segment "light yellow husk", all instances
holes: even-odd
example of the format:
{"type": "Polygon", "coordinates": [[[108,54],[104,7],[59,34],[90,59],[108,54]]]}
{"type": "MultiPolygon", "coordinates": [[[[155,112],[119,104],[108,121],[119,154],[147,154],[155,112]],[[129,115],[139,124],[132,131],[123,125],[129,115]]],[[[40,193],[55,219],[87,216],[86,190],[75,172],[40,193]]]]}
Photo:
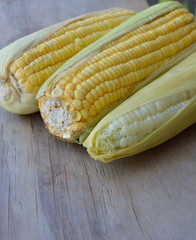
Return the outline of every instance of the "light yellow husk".
{"type": "Polygon", "coordinates": [[[94,129],[83,144],[87,149],[90,155],[95,159],[102,161],[107,162],[120,158],[136,154],[158,145],[174,136],[189,126],[196,122],[196,61],[195,63],[196,55],[196,51],[190,55],[190,56],[153,82],[140,90],[116,108],[102,119],[94,129]],[[127,113],[139,108],[146,104],[159,100],[166,97],[170,97],[174,95],[186,91],[195,91],[195,95],[189,100],[187,104],[183,107],[159,128],[155,130],[139,142],[128,147],[109,151],[103,151],[104,147],[100,147],[100,140],[102,137],[102,133],[105,128],[116,119],[127,113]]]}

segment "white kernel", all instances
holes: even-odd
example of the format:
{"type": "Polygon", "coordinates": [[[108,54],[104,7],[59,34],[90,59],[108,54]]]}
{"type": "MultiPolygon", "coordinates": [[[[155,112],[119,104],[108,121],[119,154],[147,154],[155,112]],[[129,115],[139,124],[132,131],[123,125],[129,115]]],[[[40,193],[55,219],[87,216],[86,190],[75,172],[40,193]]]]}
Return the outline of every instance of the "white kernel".
{"type": "Polygon", "coordinates": [[[149,115],[155,115],[157,112],[157,110],[155,106],[155,105],[154,101],[153,103],[148,104],[147,103],[146,108],[148,108],[148,109],[149,114],[147,115],[151,114],[149,115]]]}
{"type": "Polygon", "coordinates": [[[135,121],[138,121],[139,120],[137,116],[134,112],[135,111],[129,113],[130,123],[131,121],[131,123],[135,121]]]}
{"type": "Polygon", "coordinates": [[[127,138],[128,146],[130,146],[133,142],[133,137],[132,136],[128,136],[127,138]]]}
{"type": "Polygon", "coordinates": [[[120,123],[123,125],[127,124],[125,123],[127,122],[125,117],[123,116],[122,115],[119,119],[120,123]]]}
{"type": "Polygon", "coordinates": [[[146,118],[146,120],[149,126],[149,128],[152,132],[153,129],[155,129],[154,121],[152,121],[152,118],[150,116],[146,118]]]}
{"type": "Polygon", "coordinates": [[[143,120],[145,121],[142,121],[142,127],[141,131],[142,133],[146,133],[150,132],[150,128],[147,120],[143,120]]]}
{"type": "MultiPolygon", "coordinates": [[[[140,109],[144,114],[145,115],[149,115],[150,111],[149,112],[149,108],[146,107],[146,105],[142,106],[140,109]]],[[[150,104],[149,103],[149,105],[150,105],[150,104]]]]}
{"type": "MultiPolygon", "coordinates": [[[[156,114],[156,116],[152,116],[151,118],[151,122],[152,121],[155,128],[157,128],[159,125],[159,118],[156,114]]],[[[159,114],[160,116],[160,113],[159,114]]]]}
{"type": "Polygon", "coordinates": [[[139,120],[142,120],[143,119],[143,115],[145,114],[141,113],[143,112],[137,109],[134,111],[134,112],[139,120]]]}
{"type": "Polygon", "coordinates": [[[154,117],[155,122],[153,123],[157,126],[155,127],[159,127],[162,123],[163,122],[165,121],[165,117],[164,113],[158,113],[155,117],[154,115],[155,119],[154,117]]]}
{"type": "Polygon", "coordinates": [[[155,126],[151,120],[152,119],[146,119],[148,126],[149,133],[151,133],[155,128],[155,126]]]}
{"type": "Polygon", "coordinates": [[[129,118],[129,114],[126,114],[122,117],[124,117],[124,124],[129,125],[131,121],[130,116],[129,118]]]}
{"type": "Polygon", "coordinates": [[[131,129],[129,125],[126,125],[122,126],[121,132],[120,130],[122,136],[129,136],[131,133],[131,129]]]}
{"type": "Polygon", "coordinates": [[[109,125],[109,129],[112,130],[112,131],[117,129],[117,126],[116,125],[112,123],[112,124],[109,125]]]}
{"type": "Polygon", "coordinates": [[[119,133],[115,133],[113,134],[112,135],[115,140],[122,138],[121,137],[119,133]]]}
{"type": "Polygon", "coordinates": [[[155,102],[155,105],[158,111],[159,112],[160,112],[164,111],[164,107],[163,103],[159,100],[155,102]]]}
{"type": "Polygon", "coordinates": [[[128,145],[127,144],[126,138],[122,138],[120,141],[120,147],[124,148],[128,145]]]}
{"type": "Polygon", "coordinates": [[[180,102],[180,106],[182,107],[186,104],[187,104],[189,100],[185,100],[187,101],[180,102]]]}
{"type": "Polygon", "coordinates": [[[139,130],[138,132],[138,122],[132,122],[134,123],[130,125],[130,127],[132,135],[134,135],[138,134],[139,130]]]}

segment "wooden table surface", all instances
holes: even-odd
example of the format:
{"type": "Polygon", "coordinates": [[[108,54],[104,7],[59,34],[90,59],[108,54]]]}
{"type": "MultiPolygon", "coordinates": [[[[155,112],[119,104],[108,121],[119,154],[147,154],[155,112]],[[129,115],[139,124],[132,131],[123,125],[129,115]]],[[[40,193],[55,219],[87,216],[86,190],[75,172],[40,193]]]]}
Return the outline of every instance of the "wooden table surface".
{"type": "MultiPolygon", "coordinates": [[[[68,144],[56,139],[48,133],[44,126],[39,113],[26,116],[17,116],[0,109],[0,240],[70,240],[89,239],[104,240],[192,240],[196,239],[196,170],[195,157],[196,127],[192,126],[171,140],[153,149],[132,157],[105,164],[91,159],[81,145],[68,144]]],[[[144,0],[66,0],[36,0],[32,1],[16,0],[0,0],[0,48],[22,36],[49,25],[68,18],[91,11],[117,6],[125,7],[139,11],[148,6],[144,0]]]]}

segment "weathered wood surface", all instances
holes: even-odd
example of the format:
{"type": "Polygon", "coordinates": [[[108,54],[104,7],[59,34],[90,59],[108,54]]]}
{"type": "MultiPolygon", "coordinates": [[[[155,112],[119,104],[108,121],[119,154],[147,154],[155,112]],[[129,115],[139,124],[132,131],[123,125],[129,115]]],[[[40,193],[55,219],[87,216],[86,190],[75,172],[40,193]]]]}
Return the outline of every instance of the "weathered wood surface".
{"type": "MultiPolygon", "coordinates": [[[[17,116],[0,109],[0,240],[53,240],[70,239],[77,240],[81,239],[120,240],[196,240],[196,207],[195,136],[195,127],[191,127],[166,143],[160,146],[139,155],[106,164],[92,160],[81,146],[65,143],[52,137],[45,129],[39,114],[24,116],[17,116]]],[[[31,1],[15,0],[0,0],[0,48],[20,37],[43,27],[68,18],[91,11],[116,6],[121,6],[140,10],[148,5],[142,0],[115,0],[111,1],[101,0],[72,0],[68,1],[38,0],[31,1]]]]}

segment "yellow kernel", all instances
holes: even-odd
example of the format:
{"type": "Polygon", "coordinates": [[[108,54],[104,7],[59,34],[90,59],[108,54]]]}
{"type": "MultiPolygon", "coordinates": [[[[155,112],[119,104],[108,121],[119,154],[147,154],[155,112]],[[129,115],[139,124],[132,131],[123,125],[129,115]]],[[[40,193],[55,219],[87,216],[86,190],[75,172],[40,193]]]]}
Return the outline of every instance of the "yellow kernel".
{"type": "Polygon", "coordinates": [[[19,79],[18,82],[21,87],[27,86],[26,85],[28,82],[26,76],[25,78],[19,79]]]}
{"type": "Polygon", "coordinates": [[[80,120],[82,116],[80,112],[79,111],[75,111],[74,121],[75,120],[76,121],[80,121],[80,120]]]}
{"type": "Polygon", "coordinates": [[[122,85],[125,84],[124,78],[125,79],[128,77],[124,76],[118,79],[113,80],[114,84],[115,84],[116,88],[117,89],[124,86],[122,85]]]}
{"type": "Polygon", "coordinates": [[[11,63],[9,68],[11,73],[14,74],[18,69],[18,68],[14,62],[11,63]]]}
{"type": "Polygon", "coordinates": [[[90,93],[89,92],[86,96],[86,99],[91,103],[93,103],[95,100],[94,96],[90,93]]]}
{"type": "Polygon", "coordinates": [[[105,93],[107,94],[104,94],[104,98],[105,98],[106,105],[109,105],[110,103],[110,97],[109,93],[105,93]]]}
{"type": "Polygon", "coordinates": [[[98,92],[99,96],[101,96],[105,93],[104,92],[103,88],[99,85],[94,89],[98,92]]]}
{"type": "Polygon", "coordinates": [[[82,93],[87,94],[88,91],[83,85],[79,84],[81,85],[77,85],[77,90],[81,91],[82,93]]]}
{"type": "Polygon", "coordinates": [[[80,121],[80,120],[82,116],[80,112],[78,111],[72,111],[74,112],[70,112],[71,117],[76,121],[80,121]]]}
{"type": "Polygon", "coordinates": [[[71,101],[66,101],[65,99],[64,104],[66,107],[66,109],[70,112],[74,111],[75,109],[73,105],[72,106],[71,101]]]}
{"type": "Polygon", "coordinates": [[[89,115],[89,112],[87,110],[83,109],[84,110],[81,110],[82,117],[85,119],[87,119],[89,115]]]}
{"type": "Polygon", "coordinates": [[[44,68],[49,65],[48,62],[48,60],[46,59],[42,60],[39,58],[38,58],[34,60],[37,65],[39,65],[40,69],[42,69],[44,70],[43,71],[47,69],[44,69],[44,68]]]}
{"type": "Polygon", "coordinates": [[[100,72],[96,74],[96,77],[99,78],[100,82],[105,82],[105,76],[101,73],[100,72]]]}
{"type": "Polygon", "coordinates": [[[31,74],[33,75],[29,76],[29,79],[30,83],[34,85],[34,86],[38,85],[39,82],[36,74],[31,74]]]}
{"type": "Polygon", "coordinates": [[[25,61],[24,62],[23,58],[17,58],[19,59],[15,60],[15,63],[18,68],[23,68],[27,65],[25,61]]]}
{"type": "Polygon", "coordinates": [[[80,83],[83,79],[84,81],[87,77],[87,76],[84,72],[80,72],[77,74],[77,78],[80,79],[80,83]]]}
{"type": "Polygon", "coordinates": [[[98,112],[100,112],[102,108],[102,106],[99,100],[96,100],[94,103],[94,105],[96,108],[98,112]]]}
{"type": "MultiPolygon", "coordinates": [[[[61,88],[62,90],[66,91],[65,87],[67,86],[63,83],[62,84],[62,80],[58,85],[57,83],[57,87],[61,88]]],[[[68,92],[70,90],[69,88],[68,92]]]]}
{"type": "Polygon", "coordinates": [[[40,87],[46,79],[45,78],[42,72],[37,72],[39,73],[36,73],[39,83],[40,87]]]}
{"type": "Polygon", "coordinates": [[[44,43],[42,43],[38,45],[37,48],[39,49],[44,53],[46,53],[51,50],[51,45],[44,43]]]}
{"type": "Polygon", "coordinates": [[[75,84],[71,82],[69,82],[66,86],[66,90],[70,89],[73,90],[75,89],[75,84]]]}
{"type": "Polygon", "coordinates": [[[30,55],[28,51],[26,52],[25,52],[22,56],[26,63],[26,65],[32,62],[33,58],[31,53],[30,55]]]}
{"type": "Polygon", "coordinates": [[[112,84],[112,81],[107,81],[109,82],[105,82],[105,85],[107,89],[107,92],[113,91],[115,88],[114,84],[112,84]]]}
{"type": "Polygon", "coordinates": [[[97,84],[96,81],[95,82],[93,78],[90,78],[85,81],[91,86],[91,89],[96,87],[97,84]]]}
{"type": "Polygon", "coordinates": [[[20,79],[21,79],[26,77],[24,70],[24,69],[21,68],[17,70],[14,74],[15,78],[20,79]]]}
{"type": "Polygon", "coordinates": [[[70,127],[73,132],[74,132],[78,131],[79,125],[77,122],[72,122],[74,123],[70,124],[70,127]]]}
{"type": "Polygon", "coordinates": [[[38,72],[42,69],[40,69],[40,65],[35,62],[34,62],[29,65],[33,68],[34,72],[38,72]]]}
{"type": "Polygon", "coordinates": [[[101,96],[99,99],[100,102],[102,106],[103,109],[106,105],[107,104],[105,99],[104,96],[101,96]]]}
{"type": "Polygon", "coordinates": [[[87,110],[89,110],[91,107],[91,105],[86,99],[84,100],[83,100],[82,104],[83,102],[83,107],[87,110]]]}
{"type": "Polygon", "coordinates": [[[81,122],[74,122],[70,125],[71,131],[78,133],[76,132],[79,132],[83,127],[83,123],[81,122]]]}
{"type": "Polygon", "coordinates": [[[40,87],[39,86],[35,86],[32,92],[33,94],[37,94],[38,90],[39,92],[40,87]]]}
{"type": "Polygon", "coordinates": [[[89,91],[92,89],[91,85],[89,83],[85,81],[86,82],[82,82],[81,85],[83,86],[89,91]]]}
{"type": "Polygon", "coordinates": [[[69,89],[70,90],[65,90],[65,95],[69,96],[70,98],[74,98],[74,92],[73,91],[69,89]]]}
{"type": "Polygon", "coordinates": [[[24,69],[24,71],[27,77],[28,76],[29,76],[33,74],[34,72],[32,67],[28,66],[27,65],[24,69]]]}
{"type": "Polygon", "coordinates": [[[97,110],[96,112],[95,107],[91,107],[91,109],[89,110],[89,114],[92,118],[93,117],[97,114],[97,110]]]}
{"type": "Polygon", "coordinates": [[[78,78],[79,76],[83,81],[90,77],[92,74],[88,71],[86,71],[86,67],[85,69],[83,69],[81,73],[78,74],[78,78]]]}
{"type": "Polygon", "coordinates": [[[74,105],[75,109],[80,110],[81,110],[83,106],[81,100],[75,99],[74,99],[72,103],[74,105]]]}
{"type": "Polygon", "coordinates": [[[81,82],[80,78],[76,77],[74,77],[72,81],[73,83],[77,85],[81,83],[81,82]]]}
{"type": "Polygon", "coordinates": [[[29,84],[22,88],[23,91],[27,93],[32,93],[34,88],[34,86],[30,84],[29,84]]]}
{"type": "Polygon", "coordinates": [[[85,46],[85,44],[84,40],[80,38],[76,38],[75,40],[76,44],[80,45],[81,46],[85,46]]]}
{"type": "Polygon", "coordinates": [[[95,75],[97,71],[93,68],[91,67],[93,66],[88,66],[84,68],[86,69],[85,70],[89,72],[93,75],[94,73],[95,75]]]}
{"type": "Polygon", "coordinates": [[[43,68],[42,72],[47,80],[48,77],[49,78],[51,74],[48,68],[44,69],[43,68]]]}
{"type": "Polygon", "coordinates": [[[94,97],[96,99],[100,98],[99,97],[99,96],[98,92],[94,89],[93,90],[92,88],[91,93],[94,97]]]}
{"type": "Polygon", "coordinates": [[[83,100],[85,98],[85,94],[82,92],[78,90],[76,90],[74,91],[75,97],[76,99],[83,100]]]}

